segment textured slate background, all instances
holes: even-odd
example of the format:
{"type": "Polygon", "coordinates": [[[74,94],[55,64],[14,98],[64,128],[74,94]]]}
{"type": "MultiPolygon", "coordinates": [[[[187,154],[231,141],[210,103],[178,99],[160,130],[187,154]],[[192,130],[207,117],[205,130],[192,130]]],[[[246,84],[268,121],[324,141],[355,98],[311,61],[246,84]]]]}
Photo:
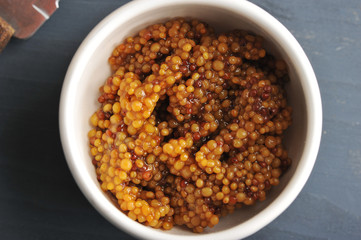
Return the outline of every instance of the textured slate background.
{"type": "MultiPolygon", "coordinates": [[[[67,167],[61,148],[58,130],[58,107],[61,88],[66,70],[75,51],[88,32],[105,16],[128,1],[120,0],[61,0],[59,9],[47,23],[30,39],[25,41],[13,39],[0,56],[0,235],[0,239],[133,239],[132,237],[118,230],[101,217],[90,205],[78,189],[67,167]]],[[[252,0],[277,18],[293,33],[303,47],[311,62],[318,78],[323,102],[324,115],[322,140],[319,155],[313,172],[306,186],[292,205],[277,219],[248,239],[361,239],[361,95],[361,59],[361,2],[357,0],[315,0],[293,1],[252,0]]]]}

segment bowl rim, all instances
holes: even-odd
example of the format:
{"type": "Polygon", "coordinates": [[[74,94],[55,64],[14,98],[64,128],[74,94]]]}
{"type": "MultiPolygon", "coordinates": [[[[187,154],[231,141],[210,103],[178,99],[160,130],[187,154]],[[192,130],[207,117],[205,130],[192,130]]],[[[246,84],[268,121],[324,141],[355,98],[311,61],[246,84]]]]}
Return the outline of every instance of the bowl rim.
{"type": "Polygon", "coordinates": [[[248,1],[220,0],[159,0],[155,1],[137,0],[123,5],[108,15],[91,30],[76,52],[68,68],[62,88],[59,109],[59,124],[61,141],[68,166],[77,184],[90,203],[111,223],[132,235],[142,238],[146,238],[169,239],[192,239],[195,235],[177,235],[164,231],[157,231],[131,220],[124,214],[114,212],[114,206],[99,192],[100,188],[89,183],[90,175],[86,173],[74,155],[73,148],[77,145],[72,138],[71,119],[66,110],[71,108],[75,90],[71,88],[81,75],[79,69],[84,69],[85,63],[80,59],[87,59],[91,54],[91,47],[96,45],[110,32],[115,28],[110,22],[123,22],[142,13],[150,11],[160,7],[175,5],[204,4],[209,6],[216,7],[241,14],[259,26],[276,39],[288,54],[292,56],[293,63],[299,67],[297,73],[300,77],[305,96],[307,115],[307,130],[305,147],[299,164],[293,176],[279,196],[262,211],[241,224],[228,229],[213,233],[200,234],[196,235],[197,239],[222,239],[226,236],[237,239],[246,237],[258,231],[279,216],[295,199],[301,191],[310,175],[316,160],[321,139],[322,127],[322,108],[320,92],[315,74],[309,61],[301,46],[290,32],[277,20],[263,9],[248,1]],[[120,15],[123,19],[119,20],[120,15]]]}

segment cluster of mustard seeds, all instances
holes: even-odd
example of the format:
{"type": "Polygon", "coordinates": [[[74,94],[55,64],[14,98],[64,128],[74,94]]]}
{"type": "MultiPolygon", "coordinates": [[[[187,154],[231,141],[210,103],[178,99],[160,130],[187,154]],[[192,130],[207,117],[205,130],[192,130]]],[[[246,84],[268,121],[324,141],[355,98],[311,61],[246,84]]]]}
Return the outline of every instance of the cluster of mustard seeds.
{"type": "Polygon", "coordinates": [[[113,73],[100,88],[99,102],[102,106],[89,118],[93,127],[88,134],[91,154],[101,188],[113,197],[121,210],[132,219],[149,226],[169,230],[175,225],[184,225],[196,232],[201,232],[207,227],[212,227],[219,222],[219,218],[232,212],[243,205],[251,205],[266,198],[266,193],[271,187],[279,184],[279,178],[292,162],[282,144],[282,135],[291,123],[291,109],[287,104],[284,85],[289,79],[285,62],[266,53],[262,45],[262,38],[245,31],[238,30],[218,35],[205,23],[192,19],[176,18],[161,24],[154,24],[142,30],[134,37],[129,37],[113,50],[109,60],[113,73]]]}

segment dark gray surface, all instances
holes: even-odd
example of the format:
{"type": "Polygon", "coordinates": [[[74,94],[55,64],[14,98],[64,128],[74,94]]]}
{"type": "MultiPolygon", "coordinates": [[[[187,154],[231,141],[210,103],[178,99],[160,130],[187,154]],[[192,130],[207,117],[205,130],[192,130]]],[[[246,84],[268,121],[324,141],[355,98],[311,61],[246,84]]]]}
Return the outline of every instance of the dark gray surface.
{"type": "MultiPolygon", "coordinates": [[[[78,189],[66,165],[60,142],[58,130],[58,106],[61,88],[66,70],[75,51],[88,32],[104,17],[115,9],[128,1],[114,0],[61,0],[59,9],[47,23],[30,39],[25,41],[13,39],[0,56],[0,235],[1,239],[134,239],[110,224],[93,209],[78,189]]],[[[302,45],[312,64],[317,75],[322,95],[324,116],[322,141],[316,164],[311,176],[305,187],[293,204],[277,219],[248,239],[361,239],[361,86],[361,2],[357,0],[321,0],[288,1],[284,0],[252,0],[257,4],[272,14],[290,30],[302,45]]]]}

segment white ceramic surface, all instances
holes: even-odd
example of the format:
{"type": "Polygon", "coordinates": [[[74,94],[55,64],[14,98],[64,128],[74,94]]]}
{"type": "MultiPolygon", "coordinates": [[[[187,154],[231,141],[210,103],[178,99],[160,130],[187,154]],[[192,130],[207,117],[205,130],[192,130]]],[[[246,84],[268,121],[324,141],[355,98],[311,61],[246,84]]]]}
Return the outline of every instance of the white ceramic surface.
{"type": "Polygon", "coordinates": [[[91,204],[106,218],[117,227],[139,238],[184,240],[191,239],[239,239],[251,235],[269,223],[282,213],[293,201],[302,189],[310,174],[317,156],[321,136],[322,120],[322,111],[321,100],[317,81],[312,68],[304,52],[298,43],[288,30],[273,17],[260,8],[249,2],[240,0],[159,0],[155,1],[139,0],[127,4],[116,10],[97,25],[86,38],[77,51],[69,67],[64,83],[61,95],[59,118],[61,140],[68,165],[78,185],[91,204]],[[190,17],[195,17],[205,21],[221,32],[237,28],[251,30],[268,40],[267,47],[275,54],[285,59],[290,71],[291,80],[287,87],[289,102],[293,109],[293,125],[287,130],[286,145],[293,160],[291,168],[281,179],[281,184],[271,190],[266,200],[251,207],[245,207],[221,219],[219,224],[201,234],[195,234],[184,228],[176,227],[170,231],[157,230],[142,225],[130,219],[116,208],[100,188],[91,159],[89,152],[87,133],[90,129],[89,119],[91,115],[99,106],[97,102],[99,88],[111,73],[107,60],[113,49],[118,44],[127,36],[132,35],[145,26],[177,16],[190,17]]]}

